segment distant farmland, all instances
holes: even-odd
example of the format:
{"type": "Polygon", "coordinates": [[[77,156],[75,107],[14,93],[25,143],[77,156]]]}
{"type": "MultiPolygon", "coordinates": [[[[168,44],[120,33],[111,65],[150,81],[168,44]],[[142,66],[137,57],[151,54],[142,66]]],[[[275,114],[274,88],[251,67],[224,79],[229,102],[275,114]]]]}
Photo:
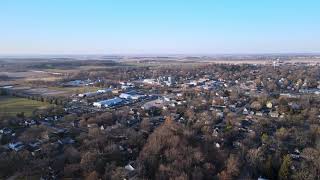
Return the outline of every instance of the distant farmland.
{"type": "Polygon", "coordinates": [[[44,107],[48,106],[48,104],[44,102],[34,101],[36,100],[31,100],[23,98],[12,97],[8,96],[0,96],[0,115],[5,115],[14,116],[18,113],[24,112],[25,116],[31,116],[33,111],[38,108],[44,107]]]}

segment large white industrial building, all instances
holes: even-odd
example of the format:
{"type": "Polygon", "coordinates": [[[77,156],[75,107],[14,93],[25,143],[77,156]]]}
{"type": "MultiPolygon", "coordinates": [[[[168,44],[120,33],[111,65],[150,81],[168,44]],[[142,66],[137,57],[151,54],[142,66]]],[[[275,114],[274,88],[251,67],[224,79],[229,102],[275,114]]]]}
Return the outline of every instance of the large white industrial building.
{"type": "Polygon", "coordinates": [[[115,98],[102,101],[92,103],[94,104],[92,105],[99,108],[106,107],[112,107],[120,104],[124,101],[120,98],[116,97],[115,98]]]}

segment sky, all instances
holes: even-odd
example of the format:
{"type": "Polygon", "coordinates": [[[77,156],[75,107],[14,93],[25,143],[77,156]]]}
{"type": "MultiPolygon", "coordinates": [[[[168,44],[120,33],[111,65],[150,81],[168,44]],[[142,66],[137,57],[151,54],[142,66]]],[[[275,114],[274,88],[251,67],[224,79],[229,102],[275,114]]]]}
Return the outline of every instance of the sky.
{"type": "Polygon", "coordinates": [[[0,0],[0,55],[49,54],[189,54],[249,54],[270,53],[320,53],[320,0],[314,0],[0,0]]]}

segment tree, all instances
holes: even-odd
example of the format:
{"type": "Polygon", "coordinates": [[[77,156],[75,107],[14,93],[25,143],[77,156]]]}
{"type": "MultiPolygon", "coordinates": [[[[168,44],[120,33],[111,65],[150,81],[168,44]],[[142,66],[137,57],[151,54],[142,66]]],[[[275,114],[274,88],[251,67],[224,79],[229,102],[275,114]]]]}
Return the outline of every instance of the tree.
{"type": "Polygon", "coordinates": [[[0,177],[1,179],[13,174],[21,165],[21,162],[19,162],[19,157],[11,153],[1,153],[0,156],[0,177]]]}
{"type": "Polygon", "coordinates": [[[228,173],[226,170],[223,171],[218,174],[219,179],[222,180],[231,180],[232,178],[233,177],[229,174],[228,173]]]}
{"type": "Polygon", "coordinates": [[[76,163],[77,164],[69,164],[65,165],[63,173],[64,173],[64,177],[67,178],[76,178],[81,177],[81,169],[80,164],[76,163]]]}
{"type": "Polygon", "coordinates": [[[81,159],[81,158],[80,154],[78,150],[71,146],[69,147],[67,147],[64,152],[65,155],[67,159],[67,162],[72,164],[75,163],[79,163],[81,159]]]}
{"type": "Polygon", "coordinates": [[[33,141],[31,140],[46,138],[46,137],[48,133],[47,129],[46,127],[41,125],[42,126],[35,127],[31,127],[25,130],[19,137],[20,140],[27,143],[28,142],[33,141]]]}
{"type": "Polygon", "coordinates": [[[261,137],[261,141],[263,144],[267,144],[268,143],[270,139],[268,135],[269,134],[263,133],[261,137]]]}
{"type": "Polygon", "coordinates": [[[143,119],[140,125],[141,130],[148,132],[150,131],[151,127],[150,126],[150,122],[148,118],[143,118],[143,119]]]}
{"type": "Polygon", "coordinates": [[[281,180],[286,180],[290,179],[290,170],[292,163],[290,155],[285,155],[287,156],[284,156],[280,169],[278,174],[278,178],[281,180]]]}
{"type": "Polygon", "coordinates": [[[75,114],[68,114],[70,115],[65,115],[63,118],[64,121],[67,122],[72,122],[78,119],[77,115],[75,114]]]}
{"type": "Polygon", "coordinates": [[[138,159],[140,167],[140,174],[142,178],[157,179],[182,178],[180,174],[185,173],[188,179],[196,175],[200,175],[204,177],[204,179],[211,177],[209,173],[206,174],[205,172],[207,168],[214,167],[206,163],[209,163],[201,148],[199,148],[200,144],[198,144],[198,149],[195,141],[193,147],[189,138],[194,137],[194,135],[190,134],[182,125],[175,122],[169,118],[164,122],[164,124],[157,128],[149,137],[147,142],[143,148],[138,159]],[[206,165],[206,167],[202,166],[206,165]]]}
{"type": "MultiPolygon", "coordinates": [[[[304,167],[302,171],[300,171],[300,175],[306,175],[309,177],[313,177],[313,179],[320,179],[320,151],[319,149],[309,148],[305,148],[302,152],[302,157],[304,157],[302,164],[304,167]]],[[[307,179],[312,179],[310,178],[309,178],[307,179]]]]}
{"type": "Polygon", "coordinates": [[[25,117],[25,116],[24,112],[19,112],[21,113],[17,113],[16,116],[19,118],[24,119],[25,117]]]}
{"type": "Polygon", "coordinates": [[[273,81],[269,81],[267,84],[267,90],[268,88],[269,92],[273,92],[277,90],[278,87],[277,86],[275,82],[273,81]]]}
{"type": "Polygon", "coordinates": [[[249,149],[247,152],[246,156],[246,160],[250,168],[248,169],[251,169],[253,174],[255,175],[259,175],[256,173],[258,172],[258,168],[260,164],[260,160],[259,157],[262,156],[262,152],[261,154],[260,149],[249,149]]]}
{"type": "Polygon", "coordinates": [[[91,137],[97,137],[101,135],[101,130],[97,127],[92,127],[94,128],[89,128],[88,136],[91,137]]]}
{"type": "Polygon", "coordinates": [[[93,171],[95,167],[95,163],[97,158],[97,152],[93,152],[87,151],[89,152],[85,152],[82,156],[81,159],[80,164],[83,170],[85,170],[87,172],[91,172],[93,171]]]}
{"type": "Polygon", "coordinates": [[[283,127],[279,128],[281,129],[277,129],[276,133],[276,137],[281,141],[282,141],[286,140],[289,136],[289,133],[287,129],[283,127]]]}
{"type": "Polygon", "coordinates": [[[225,170],[220,173],[219,174],[219,178],[222,179],[231,179],[237,177],[240,173],[240,167],[239,158],[236,156],[235,155],[231,155],[228,159],[227,161],[226,168],[225,170]]]}
{"type": "Polygon", "coordinates": [[[252,102],[250,107],[255,110],[257,111],[261,109],[262,107],[261,103],[257,102],[259,101],[256,101],[252,102]]]}
{"type": "Polygon", "coordinates": [[[111,179],[117,180],[121,180],[126,179],[125,173],[125,169],[121,167],[119,167],[115,169],[112,173],[111,179]]]}
{"type": "Polygon", "coordinates": [[[92,171],[85,179],[86,180],[97,180],[98,178],[98,173],[96,171],[92,171]]]}

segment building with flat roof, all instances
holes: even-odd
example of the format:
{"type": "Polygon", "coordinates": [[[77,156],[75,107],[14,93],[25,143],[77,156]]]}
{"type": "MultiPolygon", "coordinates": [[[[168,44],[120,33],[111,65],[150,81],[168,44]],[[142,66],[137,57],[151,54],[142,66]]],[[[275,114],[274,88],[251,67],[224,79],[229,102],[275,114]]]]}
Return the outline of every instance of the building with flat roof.
{"type": "Polygon", "coordinates": [[[124,99],[137,100],[144,97],[146,95],[142,95],[138,93],[135,91],[128,91],[130,92],[122,93],[120,94],[119,97],[124,99]]]}
{"type": "Polygon", "coordinates": [[[124,101],[120,98],[116,97],[115,98],[102,101],[92,103],[94,104],[92,105],[99,108],[106,107],[112,107],[120,104],[124,101]]]}

